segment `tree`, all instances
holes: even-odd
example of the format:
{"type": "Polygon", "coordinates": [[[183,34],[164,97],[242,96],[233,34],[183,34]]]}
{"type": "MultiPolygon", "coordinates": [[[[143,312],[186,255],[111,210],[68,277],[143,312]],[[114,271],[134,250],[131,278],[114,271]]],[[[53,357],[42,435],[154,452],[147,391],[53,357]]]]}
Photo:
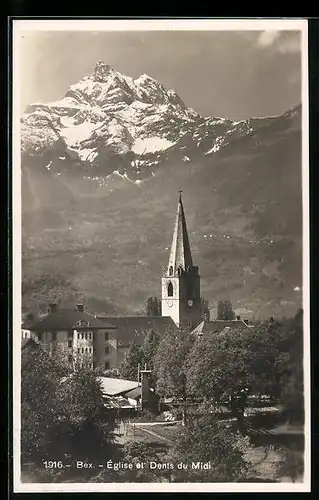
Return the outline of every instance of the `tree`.
{"type": "Polygon", "coordinates": [[[21,368],[21,448],[22,460],[27,461],[31,459],[37,460],[41,457],[44,457],[50,454],[49,448],[52,443],[52,438],[49,434],[48,429],[52,428],[57,419],[55,391],[60,379],[60,375],[59,370],[45,352],[40,347],[34,350],[25,349],[22,351],[21,368]]]}
{"type": "Polygon", "coordinates": [[[141,347],[142,355],[142,363],[148,365],[146,366],[154,372],[154,361],[158,346],[160,342],[160,338],[157,332],[150,330],[144,333],[144,339],[143,343],[141,347]]]}
{"type": "Polygon", "coordinates": [[[156,316],[161,316],[161,300],[157,297],[150,297],[147,299],[146,308],[146,315],[151,317],[156,316]]]}
{"type": "Polygon", "coordinates": [[[166,331],[159,343],[153,360],[154,371],[156,379],[156,387],[158,394],[167,397],[174,397],[182,400],[183,404],[183,423],[185,424],[186,418],[187,376],[186,360],[194,342],[194,336],[186,329],[179,329],[175,331],[166,331]]]}
{"type": "Polygon", "coordinates": [[[142,347],[132,342],[128,350],[125,354],[124,360],[119,369],[122,378],[130,380],[136,380],[137,382],[138,376],[138,365],[143,362],[143,353],[141,348],[142,347]]]}
{"type": "Polygon", "coordinates": [[[303,455],[300,451],[287,448],[283,448],[281,451],[281,457],[277,465],[277,473],[281,476],[287,476],[291,479],[293,483],[302,477],[304,473],[304,459],[303,455]]]}
{"type": "Polygon", "coordinates": [[[52,460],[52,457],[61,457],[56,459],[62,459],[67,453],[74,459],[78,457],[89,458],[97,457],[99,451],[108,449],[112,438],[113,423],[109,413],[105,410],[102,391],[94,373],[85,363],[74,363],[74,372],[66,371],[65,357],[57,353],[51,357],[39,347],[34,350],[24,349],[22,353],[21,376],[21,444],[22,460],[27,461],[31,460],[36,463],[46,458],[52,460]]]}
{"type": "Polygon", "coordinates": [[[198,413],[190,413],[188,417],[187,425],[177,431],[173,439],[173,446],[169,456],[168,460],[174,464],[174,470],[172,474],[174,482],[218,482],[223,481],[231,482],[246,479],[250,468],[250,464],[244,460],[244,454],[247,449],[249,444],[248,439],[235,434],[230,430],[226,428],[225,423],[218,421],[214,415],[209,411],[209,407],[205,403],[198,413]],[[200,466],[201,463],[209,464],[209,468],[202,469],[200,466]],[[182,463],[184,468],[179,469],[177,465],[182,463]]]}
{"type": "Polygon", "coordinates": [[[111,416],[105,408],[103,395],[100,383],[91,369],[84,365],[77,365],[74,372],[70,375],[60,380],[56,390],[56,408],[59,418],[59,422],[54,430],[56,443],[63,443],[63,448],[64,452],[84,460],[92,460],[102,456],[108,449],[112,437],[112,433],[114,422],[111,416]]]}
{"type": "Polygon", "coordinates": [[[303,422],[304,414],[304,393],[303,370],[303,311],[299,310],[295,317],[290,319],[279,322],[272,322],[270,327],[274,333],[275,343],[279,353],[276,363],[276,367],[280,381],[280,393],[279,395],[281,403],[283,404],[289,421],[303,422]]]}
{"type": "Polygon", "coordinates": [[[230,404],[232,410],[237,419],[240,428],[244,429],[244,409],[246,405],[248,394],[266,394],[275,395],[278,391],[279,382],[275,364],[279,352],[274,346],[273,338],[266,324],[250,330],[237,330],[235,336],[232,330],[225,330],[217,334],[208,334],[203,338],[197,339],[187,361],[187,387],[189,392],[195,396],[202,397],[212,400],[218,405],[225,404],[230,404]]]}
{"type": "Polygon", "coordinates": [[[235,319],[235,314],[233,310],[231,302],[228,300],[223,300],[218,302],[217,317],[218,320],[231,320],[235,319]]]}
{"type": "Polygon", "coordinates": [[[125,462],[133,464],[133,469],[125,472],[122,477],[123,482],[160,482],[163,473],[150,468],[150,463],[153,462],[157,464],[165,461],[164,457],[167,453],[167,446],[156,443],[142,442],[130,441],[123,446],[123,459],[125,462]],[[139,468],[139,464],[144,463],[144,468],[139,468]]]}
{"type": "Polygon", "coordinates": [[[202,296],[200,300],[201,302],[201,319],[207,321],[211,320],[210,319],[210,316],[209,301],[207,300],[203,297],[202,296]]]}
{"type": "MultiPolygon", "coordinates": [[[[157,333],[152,330],[149,330],[142,332],[143,338],[144,337],[142,345],[138,345],[134,343],[131,344],[129,349],[125,355],[125,359],[120,368],[120,373],[123,378],[127,378],[131,380],[137,380],[138,376],[138,364],[142,368],[146,364],[149,369],[153,370],[153,360],[159,341],[159,337],[157,333]]],[[[151,377],[154,381],[154,372],[151,377]]]]}
{"type": "Polygon", "coordinates": [[[104,368],[103,372],[103,376],[111,378],[120,378],[120,372],[117,368],[113,368],[111,369],[105,370],[104,368]]]}

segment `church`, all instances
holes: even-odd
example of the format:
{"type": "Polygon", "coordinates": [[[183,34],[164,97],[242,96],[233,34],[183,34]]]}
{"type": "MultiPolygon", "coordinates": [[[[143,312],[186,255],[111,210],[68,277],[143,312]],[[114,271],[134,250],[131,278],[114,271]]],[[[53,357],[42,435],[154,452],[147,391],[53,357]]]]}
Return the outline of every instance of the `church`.
{"type": "Polygon", "coordinates": [[[199,268],[193,264],[184,210],[182,200],[181,191],[179,197],[176,216],[172,242],[168,265],[162,280],[162,316],[170,316],[178,328],[189,326],[194,328],[201,322],[201,304],[200,283],[199,268]]]}
{"type": "Polygon", "coordinates": [[[247,324],[238,318],[233,321],[205,321],[202,314],[201,301],[199,268],[193,264],[181,191],[179,195],[169,258],[162,280],[162,305],[161,316],[128,316],[116,317],[91,315],[86,312],[83,304],[79,304],[75,310],[59,308],[57,304],[51,304],[47,315],[35,324],[22,325],[22,337],[32,337],[41,345],[46,352],[51,353],[58,350],[71,363],[77,359],[89,366],[93,369],[99,367],[105,370],[117,368],[123,361],[126,353],[132,343],[142,344],[146,333],[153,332],[161,336],[166,332],[182,328],[188,328],[199,336],[222,331],[225,328],[248,328],[247,324]]]}

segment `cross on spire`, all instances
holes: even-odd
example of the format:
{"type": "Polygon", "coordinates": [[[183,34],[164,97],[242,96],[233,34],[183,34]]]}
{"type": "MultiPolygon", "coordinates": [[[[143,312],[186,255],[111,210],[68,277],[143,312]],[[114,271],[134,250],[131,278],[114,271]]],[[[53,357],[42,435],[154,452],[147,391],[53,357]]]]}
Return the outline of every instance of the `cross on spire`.
{"type": "Polygon", "coordinates": [[[181,188],[178,190],[179,196],[179,200],[181,200],[181,198],[183,190],[181,188]]]}

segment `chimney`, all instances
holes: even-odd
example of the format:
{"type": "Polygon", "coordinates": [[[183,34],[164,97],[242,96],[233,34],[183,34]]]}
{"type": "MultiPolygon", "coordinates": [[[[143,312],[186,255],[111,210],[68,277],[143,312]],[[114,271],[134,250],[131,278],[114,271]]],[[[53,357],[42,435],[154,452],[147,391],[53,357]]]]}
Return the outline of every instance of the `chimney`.
{"type": "Polygon", "coordinates": [[[52,314],[56,312],[58,308],[57,303],[51,303],[49,306],[49,313],[52,314]]]}
{"type": "Polygon", "coordinates": [[[82,312],[84,312],[84,305],[82,304],[77,304],[77,311],[82,312]]]}
{"type": "Polygon", "coordinates": [[[238,320],[238,322],[241,318],[239,314],[237,317],[236,315],[236,320],[238,320]]]}

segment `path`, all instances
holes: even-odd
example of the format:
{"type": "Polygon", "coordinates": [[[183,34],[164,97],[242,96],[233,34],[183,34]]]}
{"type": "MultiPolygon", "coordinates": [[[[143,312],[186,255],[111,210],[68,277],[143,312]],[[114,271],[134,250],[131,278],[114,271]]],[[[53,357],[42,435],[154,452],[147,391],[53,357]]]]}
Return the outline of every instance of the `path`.
{"type": "Polygon", "coordinates": [[[115,442],[119,444],[119,445],[123,445],[132,440],[138,441],[142,441],[145,435],[153,436],[157,441],[161,440],[168,443],[172,443],[172,441],[165,437],[155,432],[145,428],[144,426],[158,425],[158,422],[152,423],[151,422],[145,423],[125,423],[121,422],[119,426],[115,430],[115,442]]]}
{"type": "Polygon", "coordinates": [[[139,428],[144,432],[149,434],[157,438],[157,439],[159,438],[171,444],[172,444],[172,441],[165,437],[160,435],[155,432],[149,430],[142,427],[139,428]]]}
{"type": "MultiPolygon", "coordinates": [[[[169,422],[164,421],[146,422],[134,422],[135,426],[143,427],[150,426],[157,426],[161,425],[163,426],[181,424],[182,422],[182,420],[178,420],[180,421],[167,421],[169,422]]],[[[132,422],[131,425],[133,424],[132,422]]]]}

